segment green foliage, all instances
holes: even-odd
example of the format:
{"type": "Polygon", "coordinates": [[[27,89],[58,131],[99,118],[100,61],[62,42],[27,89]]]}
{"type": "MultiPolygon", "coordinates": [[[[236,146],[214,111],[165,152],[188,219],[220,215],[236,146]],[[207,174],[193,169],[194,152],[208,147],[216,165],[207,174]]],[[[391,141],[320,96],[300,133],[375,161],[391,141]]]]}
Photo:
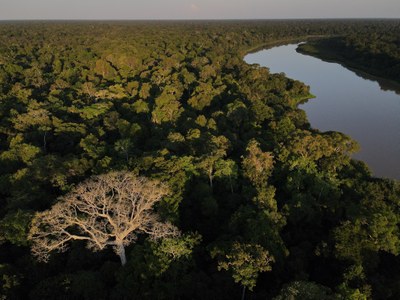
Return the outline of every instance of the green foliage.
{"type": "Polygon", "coordinates": [[[29,164],[40,152],[40,148],[30,144],[24,142],[23,136],[20,133],[11,139],[9,146],[9,150],[5,151],[0,154],[0,159],[8,161],[20,161],[26,164],[29,164]]]}
{"type": "MultiPolygon", "coordinates": [[[[327,287],[317,284],[313,282],[299,281],[294,281],[289,284],[285,285],[284,288],[280,291],[279,295],[273,298],[273,300],[286,300],[290,299],[297,300],[318,300],[322,299],[327,300],[344,299],[337,295],[333,294],[331,290],[327,287]]],[[[354,298],[344,298],[347,299],[356,299],[354,298]]]]}
{"type": "Polygon", "coordinates": [[[269,264],[275,260],[270,256],[268,251],[259,245],[245,244],[235,242],[227,249],[220,249],[216,248],[211,251],[211,257],[219,257],[218,264],[218,270],[226,270],[232,273],[234,281],[252,290],[255,286],[259,273],[269,271],[273,268],[269,264]]]}
{"type": "Polygon", "coordinates": [[[242,164],[244,172],[244,176],[246,176],[253,184],[257,186],[261,186],[265,184],[272,171],[273,167],[273,157],[271,153],[266,153],[261,150],[257,141],[253,140],[249,142],[249,143],[246,149],[247,151],[247,156],[243,158],[242,164]]]}
{"type": "Polygon", "coordinates": [[[360,199],[359,212],[351,211],[350,216],[350,220],[345,221],[334,231],[336,242],[336,252],[339,257],[352,260],[357,264],[367,263],[371,263],[371,255],[376,254],[380,251],[384,251],[395,255],[399,255],[400,243],[400,238],[399,225],[400,221],[399,214],[399,194],[398,187],[382,182],[384,183],[369,183],[360,187],[359,195],[360,199]]]}
{"type": "Polygon", "coordinates": [[[110,104],[104,103],[95,103],[89,106],[86,106],[82,109],[79,110],[71,109],[71,111],[79,113],[82,118],[90,120],[98,117],[103,114],[104,114],[109,110],[110,106],[110,104]]]}
{"type": "Polygon", "coordinates": [[[343,296],[342,297],[342,299],[357,300],[365,300],[370,299],[370,293],[366,292],[367,293],[364,293],[358,289],[350,288],[344,284],[339,287],[339,295],[343,296]]]}
{"type": "Polygon", "coordinates": [[[379,76],[400,82],[400,71],[398,63],[400,57],[400,53],[398,45],[400,40],[395,31],[387,30],[386,34],[382,34],[366,32],[349,33],[343,36],[317,40],[301,45],[297,51],[332,61],[337,61],[343,63],[347,66],[363,70],[370,74],[379,76]]]}
{"type": "Polygon", "coordinates": [[[82,138],[79,144],[88,155],[92,158],[97,158],[101,155],[104,150],[104,143],[101,143],[98,138],[94,135],[90,134],[83,138],[82,138]]]}
{"type": "Polygon", "coordinates": [[[14,213],[10,213],[5,216],[0,222],[0,233],[1,231],[0,239],[0,243],[6,241],[18,246],[28,246],[27,236],[29,231],[29,227],[32,216],[32,213],[19,210],[14,213]]]}
{"type": "Polygon", "coordinates": [[[175,122],[179,117],[183,110],[179,101],[179,95],[175,94],[175,92],[171,91],[164,91],[155,101],[156,106],[152,113],[152,119],[154,123],[159,124],[163,122],[175,122]]]}
{"type": "Polygon", "coordinates": [[[21,23],[3,22],[0,26],[0,262],[1,299],[235,299],[243,287],[254,289],[247,298],[269,299],[278,294],[277,299],[394,299],[400,298],[399,221],[400,189],[397,182],[373,177],[365,164],[350,159],[358,145],[345,135],[335,132],[321,132],[311,129],[305,114],[297,105],[312,97],[309,87],[282,74],[271,74],[267,68],[244,63],[243,55],[252,49],[322,36],[329,39],[311,41],[300,48],[317,56],[332,55],[332,59],[355,65],[378,75],[397,80],[399,72],[399,20],[293,20],[289,21],[165,22],[21,23]],[[74,242],[64,256],[54,256],[48,265],[34,263],[30,257],[26,237],[31,214],[47,209],[79,183],[94,174],[108,173],[113,170],[126,170],[165,182],[172,190],[156,207],[161,219],[173,223],[186,233],[178,238],[151,242],[138,235],[135,247],[127,247],[128,264],[121,268],[111,250],[92,254],[74,242]]]}
{"type": "Polygon", "coordinates": [[[13,299],[17,299],[19,296],[18,289],[20,288],[21,282],[21,275],[16,273],[13,267],[9,265],[1,264],[0,267],[0,299],[2,300],[13,299]]]}
{"type": "Polygon", "coordinates": [[[194,247],[198,245],[201,241],[201,235],[194,233],[192,234],[186,234],[181,236],[177,238],[166,238],[160,241],[151,244],[151,248],[155,259],[154,263],[150,263],[148,266],[149,270],[154,273],[154,275],[158,276],[165,272],[174,260],[184,259],[188,259],[192,254],[194,247]]]}

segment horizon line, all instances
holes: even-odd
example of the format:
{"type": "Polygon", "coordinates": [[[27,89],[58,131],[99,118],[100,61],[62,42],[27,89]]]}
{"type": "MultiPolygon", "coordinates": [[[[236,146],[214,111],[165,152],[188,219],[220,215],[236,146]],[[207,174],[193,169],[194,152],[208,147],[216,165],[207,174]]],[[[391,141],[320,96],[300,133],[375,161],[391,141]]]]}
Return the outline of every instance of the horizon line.
{"type": "Polygon", "coordinates": [[[400,17],[307,17],[301,18],[290,17],[286,18],[192,18],[194,19],[186,18],[168,18],[164,19],[160,18],[136,18],[128,19],[106,18],[67,18],[63,19],[59,18],[52,19],[48,18],[22,19],[0,19],[0,22],[37,21],[102,21],[258,21],[281,20],[400,20],[400,17]]]}

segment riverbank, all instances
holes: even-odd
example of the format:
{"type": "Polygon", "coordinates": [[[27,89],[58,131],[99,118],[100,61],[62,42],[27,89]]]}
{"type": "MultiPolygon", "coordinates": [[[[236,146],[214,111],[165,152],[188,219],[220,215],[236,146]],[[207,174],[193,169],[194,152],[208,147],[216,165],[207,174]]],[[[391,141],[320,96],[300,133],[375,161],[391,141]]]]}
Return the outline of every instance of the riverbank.
{"type": "MultiPolygon", "coordinates": [[[[316,101],[309,101],[299,107],[306,112],[307,119],[312,127],[323,132],[330,131],[342,132],[359,142],[361,149],[353,158],[364,161],[370,166],[374,176],[378,176],[396,179],[400,179],[400,172],[395,166],[399,166],[398,145],[400,124],[398,120],[399,110],[399,96],[392,92],[386,92],[378,86],[377,82],[373,80],[365,80],[347,68],[336,63],[329,63],[317,58],[296,52],[297,44],[292,44],[250,54],[245,59],[246,63],[255,64],[269,68],[271,73],[284,73],[286,77],[292,78],[305,83],[311,87],[311,92],[317,96],[316,101]]],[[[297,99],[293,102],[299,103],[302,99],[297,99]]]]}
{"type": "Polygon", "coordinates": [[[333,39],[327,38],[320,39],[316,39],[311,41],[310,40],[303,44],[299,45],[296,51],[302,54],[311,56],[322,60],[326,62],[337,63],[354,72],[362,78],[377,81],[383,90],[390,90],[394,91],[398,94],[400,94],[400,81],[384,72],[384,70],[377,69],[347,58],[342,54],[343,50],[339,49],[337,45],[333,42],[333,39]]]}
{"type": "Polygon", "coordinates": [[[274,47],[281,46],[289,44],[300,43],[302,42],[316,40],[331,37],[333,36],[319,35],[306,35],[308,36],[297,37],[293,37],[282,39],[274,40],[256,45],[249,48],[243,49],[240,52],[241,56],[243,57],[247,55],[248,54],[255,53],[259,51],[269,49],[274,47]]]}

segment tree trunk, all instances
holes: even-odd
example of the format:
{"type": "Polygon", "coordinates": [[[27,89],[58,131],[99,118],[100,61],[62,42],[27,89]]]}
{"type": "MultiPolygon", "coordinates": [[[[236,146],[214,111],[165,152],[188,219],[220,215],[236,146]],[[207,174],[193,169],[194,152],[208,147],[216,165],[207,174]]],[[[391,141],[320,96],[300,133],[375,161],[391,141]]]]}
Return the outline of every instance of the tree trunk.
{"type": "Polygon", "coordinates": [[[213,188],[213,173],[212,175],[213,171],[213,167],[210,167],[209,170],[209,183],[212,190],[213,188]]]}
{"type": "Polygon", "coordinates": [[[125,152],[125,156],[127,164],[128,166],[129,162],[129,153],[127,149],[125,152]]]}
{"type": "Polygon", "coordinates": [[[43,150],[45,154],[47,151],[47,146],[46,137],[47,133],[45,130],[43,137],[43,150]]]}
{"type": "Polygon", "coordinates": [[[119,255],[121,262],[122,266],[124,266],[125,265],[127,261],[126,258],[125,250],[123,244],[121,243],[122,244],[117,244],[117,254],[119,255]]]}
{"type": "Polygon", "coordinates": [[[241,300],[244,300],[245,298],[245,296],[246,286],[243,286],[242,295],[242,296],[241,300]]]}
{"type": "Polygon", "coordinates": [[[231,176],[229,174],[229,181],[231,192],[232,195],[234,192],[232,182],[231,176]]]}

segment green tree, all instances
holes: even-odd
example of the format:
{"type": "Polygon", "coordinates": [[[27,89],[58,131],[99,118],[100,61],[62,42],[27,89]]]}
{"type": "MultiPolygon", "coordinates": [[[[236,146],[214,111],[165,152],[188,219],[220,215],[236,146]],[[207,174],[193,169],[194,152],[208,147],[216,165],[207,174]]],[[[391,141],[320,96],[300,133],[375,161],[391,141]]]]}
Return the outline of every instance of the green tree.
{"type": "Polygon", "coordinates": [[[235,242],[227,249],[222,249],[214,248],[211,253],[212,257],[218,257],[218,270],[226,270],[232,273],[232,276],[235,282],[240,283],[243,287],[242,300],[245,296],[245,289],[248,288],[251,290],[256,286],[256,283],[259,273],[269,271],[273,268],[269,265],[275,260],[269,254],[269,252],[259,245],[255,244],[246,244],[235,242]]]}

